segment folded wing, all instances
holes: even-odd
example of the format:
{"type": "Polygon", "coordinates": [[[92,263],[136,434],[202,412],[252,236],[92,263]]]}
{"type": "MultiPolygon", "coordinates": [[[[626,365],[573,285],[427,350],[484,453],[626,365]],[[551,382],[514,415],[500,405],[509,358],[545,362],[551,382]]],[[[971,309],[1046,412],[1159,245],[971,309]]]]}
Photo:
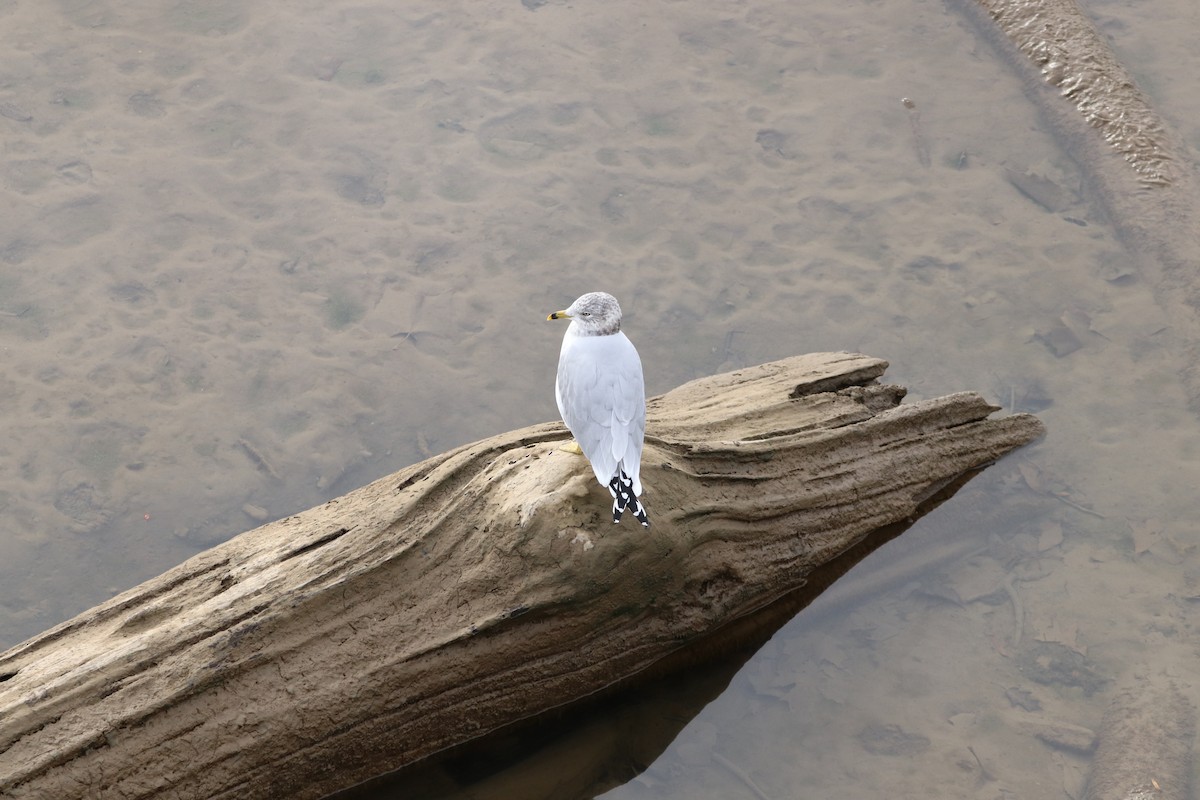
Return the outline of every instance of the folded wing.
{"type": "Polygon", "coordinates": [[[606,487],[621,468],[632,480],[635,494],[641,494],[640,465],[645,423],[645,393],[641,363],[635,347],[622,332],[611,335],[571,337],[564,340],[559,363],[556,393],[560,413],[592,467],[598,481],[606,487]]]}

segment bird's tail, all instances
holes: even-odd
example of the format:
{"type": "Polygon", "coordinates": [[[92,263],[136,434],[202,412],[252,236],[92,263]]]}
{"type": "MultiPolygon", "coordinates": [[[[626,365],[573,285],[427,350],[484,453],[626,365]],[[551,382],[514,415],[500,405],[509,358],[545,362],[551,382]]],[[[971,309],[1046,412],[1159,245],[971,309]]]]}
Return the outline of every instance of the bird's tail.
{"type": "Polygon", "coordinates": [[[612,510],[614,524],[619,523],[623,513],[626,509],[630,510],[643,527],[649,527],[649,522],[647,514],[639,499],[634,493],[632,480],[622,470],[618,470],[618,474],[613,477],[609,483],[609,489],[614,499],[612,510]]]}

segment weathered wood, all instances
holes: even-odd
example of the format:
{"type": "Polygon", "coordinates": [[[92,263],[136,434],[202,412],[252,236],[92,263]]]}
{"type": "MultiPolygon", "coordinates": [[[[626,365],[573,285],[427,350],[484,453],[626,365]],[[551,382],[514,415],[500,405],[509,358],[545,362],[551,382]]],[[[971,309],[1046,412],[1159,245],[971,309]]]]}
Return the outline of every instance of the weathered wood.
{"type": "Polygon", "coordinates": [[[1131,678],[1115,695],[1104,715],[1088,780],[1085,800],[1138,800],[1143,797],[1158,800],[1182,800],[1193,797],[1191,790],[1193,740],[1195,736],[1195,712],[1190,702],[1170,680],[1156,678],[1131,678]]]}
{"type": "Polygon", "coordinates": [[[1042,425],[1028,414],[988,420],[995,408],[970,392],[899,406],[905,390],[875,383],[888,365],[879,359],[845,353],[802,356],[693,382],[649,402],[643,477],[653,528],[608,522],[608,498],[581,458],[556,449],[567,436],[559,423],[534,426],[460,448],[406,469],[316,508],[248,532],[0,655],[0,793],[12,798],[315,798],[605,688],[803,585],[807,574],[881,527],[905,519],[942,486],[1040,435],[1042,425]]]}

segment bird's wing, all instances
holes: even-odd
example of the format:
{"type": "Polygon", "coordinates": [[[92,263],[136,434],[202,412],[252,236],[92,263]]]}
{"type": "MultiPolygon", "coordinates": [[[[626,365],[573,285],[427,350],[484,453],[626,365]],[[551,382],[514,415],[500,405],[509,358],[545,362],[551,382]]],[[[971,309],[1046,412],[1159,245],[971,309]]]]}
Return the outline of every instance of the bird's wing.
{"type": "Polygon", "coordinates": [[[640,464],[645,422],[645,396],[641,364],[636,349],[622,332],[610,336],[580,337],[564,343],[559,365],[556,395],[563,418],[591,465],[598,480],[605,486],[621,467],[633,481],[636,493],[640,493],[640,464]]]}

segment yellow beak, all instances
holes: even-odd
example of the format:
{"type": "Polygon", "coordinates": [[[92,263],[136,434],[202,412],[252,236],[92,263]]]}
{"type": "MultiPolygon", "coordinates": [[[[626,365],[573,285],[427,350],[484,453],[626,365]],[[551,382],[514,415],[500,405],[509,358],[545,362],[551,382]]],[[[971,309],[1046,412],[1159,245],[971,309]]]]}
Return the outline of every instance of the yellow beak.
{"type": "Polygon", "coordinates": [[[568,314],[566,310],[562,310],[551,313],[547,316],[547,321],[553,320],[564,319],[570,319],[570,315],[568,314]]]}

